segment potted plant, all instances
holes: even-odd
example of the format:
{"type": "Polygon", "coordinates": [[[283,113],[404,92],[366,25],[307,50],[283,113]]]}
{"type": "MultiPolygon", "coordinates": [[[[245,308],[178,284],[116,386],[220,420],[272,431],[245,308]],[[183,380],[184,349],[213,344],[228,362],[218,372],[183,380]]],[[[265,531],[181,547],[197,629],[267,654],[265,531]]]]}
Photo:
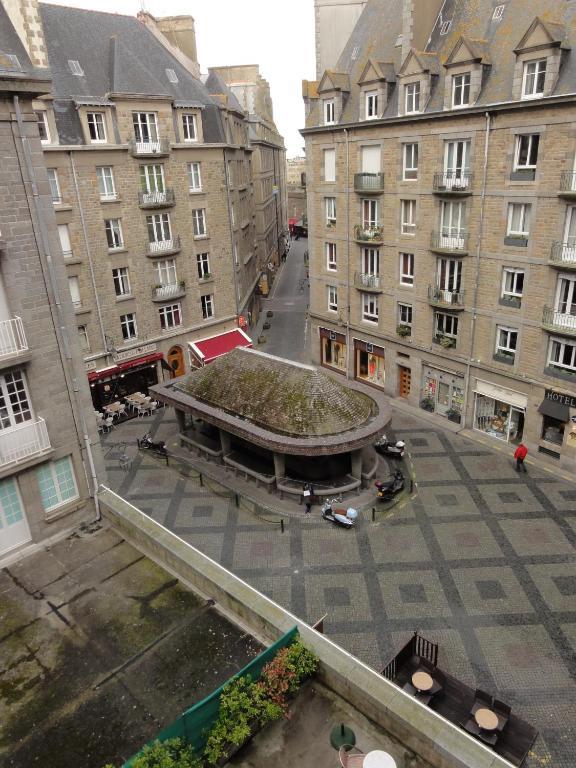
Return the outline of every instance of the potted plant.
{"type": "Polygon", "coordinates": [[[411,336],[411,327],[405,324],[399,324],[397,327],[396,331],[398,335],[402,337],[406,337],[411,336]]]}
{"type": "Polygon", "coordinates": [[[420,407],[424,410],[431,412],[434,412],[435,406],[434,399],[428,395],[423,398],[420,402],[420,407]]]}
{"type": "Polygon", "coordinates": [[[202,277],[203,280],[207,280],[211,278],[212,276],[210,272],[207,272],[203,274],[202,277]]]}
{"type": "Polygon", "coordinates": [[[441,336],[439,342],[442,347],[447,349],[455,347],[456,341],[455,339],[447,336],[441,336]]]}
{"type": "Polygon", "coordinates": [[[461,414],[459,410],[453,406],[447,411],[446,415],[449,420],[456,423],[461,423],[461,414]]]}

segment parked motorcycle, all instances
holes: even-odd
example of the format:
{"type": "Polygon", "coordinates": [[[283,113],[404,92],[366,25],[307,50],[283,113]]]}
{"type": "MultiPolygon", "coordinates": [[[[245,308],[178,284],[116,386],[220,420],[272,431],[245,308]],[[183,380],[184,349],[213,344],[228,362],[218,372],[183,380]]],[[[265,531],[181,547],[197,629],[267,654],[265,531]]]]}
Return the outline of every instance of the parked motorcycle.
{"type": "Polygon", "coordinates": [[[142,449],[147,449],[160,455],[166,457],[168,454],[165,442],[163,441],[153,441],[150,436],[150,433],[146,433],[142,439],[138,441],[138,447],[142,449]]]}
{"type": "Polygon", "coordinates": [[[377,497],[379,501],[390,501],[404,489],[405,485],[405,479],[403,473],[399,470],[395,470],[393,477],[389,480],[384,482],[376,480],[375,485],[377,489],[377,497]]]}
{"type": "Polygon", "coordinates": [[[346,528],[351,528],[355,525],[355,521],[357,516],[357,511],[350,507],[346,512],[346,514],[342,514],[342,511],[335,511],[331,504],[336,503],[336,500],[327,500],[322,504],[321,512],[323,519],[346,528]]]}
{"type": "Polygon", "coordinates": [[[386,435],[382,435],[376,442],[374,446],[376,451],[381,454],[395,458],[402,459],[405,452],[405,443],[401,440],[396,441],[395,443],[389,441],[386,435]]]}

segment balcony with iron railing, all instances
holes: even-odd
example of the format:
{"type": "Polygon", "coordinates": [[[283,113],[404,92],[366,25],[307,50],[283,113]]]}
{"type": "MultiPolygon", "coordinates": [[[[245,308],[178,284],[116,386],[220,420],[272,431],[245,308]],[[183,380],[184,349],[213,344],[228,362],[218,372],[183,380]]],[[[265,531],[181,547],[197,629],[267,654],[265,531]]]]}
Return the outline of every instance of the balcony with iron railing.
{"type": "Polygon", "coordinates": [[[372,225],[356,224],[354,227],[354,239],[361,244],[381,245],[383,242],[383,227],[372,225]]]}
{"type": "Polygon", "coordinates": [[[551,307],[544,306],[542,324],[545,330],[571,336],[576,336],[576,314],[563,313],[551,307]]]}
{"type": "Polygon", "coordinates": [[[162,191],[141,191],[138,193],[139,207],[143,209],[152,209],[173,206],[175,203],[174,189],[166,189],[162,191]]]}
{"type": "Polygon", "coordinates": [[[438,194],[445,195],[454,195],[463,196],[472,194],[473,175],[464,169],[463,170],[443,171],[435,173],[433,179],[433,191],[438,194]]]}
{"type": "Polygon", "coordinates": [[[464,230],[453,231],[453,229],[450,233],[436,232],[432,232],[430,250],[437,253],[446,254],[450,254],[464,256],[468,254],[468,233],[464,230]]]}
{"type": "Polygon", "coordinates": [[[155,286],[152,289],[152,300],[161,302],[162,301],[180,298],[186,294],[186,288],[185,281],[179,281],[175,283],[155,286]]]}
{"type": "Polygon", "coordinates": [[[576,198],[576,171],[565,171],[561,173],[560,181],[560,185],[558,193],[559,197],[571,198],[569,199],[576,198]]]}
{"type": "Polygon", "coordinates": [[[354,188],[355,192],[363,194],[381,194],[384,190],[384,173],[358,173],[354,175],[354,188]]]}
{"type": "Polygon", "coordinates": [[[0,430],[0,470],[3,470],[11,465],[25,461],[48,452],[52,450],[45,421],[42,417],[11,427],[0,430]]]}
{"type": "Polygon", "coordinates": [[[383,288],[383,284],[382,277],[377,274],[364,273],[360,272],[355,272],[354,279],[354,286],[359,290],[366,292],[382,292],[383,288]]]}
{"type": "Polygon", "coordinates": [[[147,257],[154,258],[179,252],[181,248],[180,237],[178,234],[169,239],[152,241],[147,244],[147,257]]]}
{"type": "Polygon", "coordinates": [[[431,305],[456,310],[464,310],[464,300],[465,292],[462,290],[455,291],[442,289],[433,285],[428,285],[428,300],[431,305]]]}
{"type": "Polygon", "coordinates": [[[159,139],[155,141],[138,141],[135,139],[131,139],[129,143],[132,156],[137,157],[147,157],[151,156],[155,157],[168,155],[170,152],[170,142],[166,139],[159,139]]]}
{"type": "Polygon", "coordinates": [[[576,269],[576,244],[572,243],[552,242],[551,251],[549,262],[554,267],[570,269],[576,269]]]}
{"type": "Polygon", "coordinates": [[[0,321],[0,366],[8,364],[13,364],[14,360],[21,360],[29,356],[29,349],[26,338],[22,321],[20,317],[13,317],[15,318],[0,321]]]}

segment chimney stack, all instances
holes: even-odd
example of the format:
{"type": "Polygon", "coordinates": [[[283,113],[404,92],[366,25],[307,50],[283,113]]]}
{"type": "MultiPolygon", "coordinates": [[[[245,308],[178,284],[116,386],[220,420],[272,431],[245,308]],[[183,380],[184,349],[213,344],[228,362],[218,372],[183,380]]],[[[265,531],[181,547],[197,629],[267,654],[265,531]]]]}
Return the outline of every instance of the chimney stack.
{"type": "Polygon", "coordinates": [[[147,12],[141,12],[136,16],[140,22],[146,25],[152,33],[193,76],[200,78],[200,69],[197,59],[197,52],[194,20],[192,16],[186,15],[156,18],[147,12]]]}
{"type": "Polygon", "coordinates": [[[402,34],[402,60],[404,60],[412,48],[422,51],[425,47],[439,13],[444,4],[444,0],[404,0],[403,5],[402,34]]]}

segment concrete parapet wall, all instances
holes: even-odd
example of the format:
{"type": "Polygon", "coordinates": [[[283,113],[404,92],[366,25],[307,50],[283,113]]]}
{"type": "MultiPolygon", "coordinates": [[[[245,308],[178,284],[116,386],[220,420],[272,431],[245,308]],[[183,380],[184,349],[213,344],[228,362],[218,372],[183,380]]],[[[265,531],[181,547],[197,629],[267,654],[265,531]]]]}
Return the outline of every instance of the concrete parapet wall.
{"type": "Polygon", "coordinates": [[[273,642],[296,624],[304,643],[316,653],[320,659],[319,680],[435,768],[509,768],[511,764],[411,697],[363,663],[205,555],[147,516],[109,489],[103,488],[99,497],[103,515],[124,538],[151,559],[196,591],[215,600],[219,607],[237,623],[248,628],[253,635],[266,642],[273,642]]]}

